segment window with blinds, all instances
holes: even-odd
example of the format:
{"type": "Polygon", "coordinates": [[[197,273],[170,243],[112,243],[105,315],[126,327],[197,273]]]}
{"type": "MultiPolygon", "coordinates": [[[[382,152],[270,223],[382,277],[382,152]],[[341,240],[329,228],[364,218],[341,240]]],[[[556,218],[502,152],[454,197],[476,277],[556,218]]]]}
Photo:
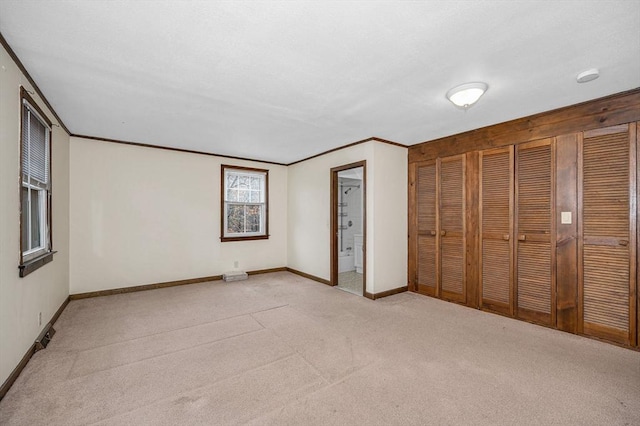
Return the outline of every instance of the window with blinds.
{"type": "Polygon", "coordinates": [[[51,225],[50,221],[51,189],[50,168],[51,146],[51,131],[49,122],[30,99],[29,100],[23,92],[21,118],[21,227],[21,264],[29,260],[51,251],[51,225]]]}
{"type": "Polygon", "coordinates": [[[268,238],[268,221],[267,217],[268,211],[267,205],[268,195],[268,170],[244,168],[222,165],[222,241],[231,241],[241,239],[261,239],[268,238]]]}

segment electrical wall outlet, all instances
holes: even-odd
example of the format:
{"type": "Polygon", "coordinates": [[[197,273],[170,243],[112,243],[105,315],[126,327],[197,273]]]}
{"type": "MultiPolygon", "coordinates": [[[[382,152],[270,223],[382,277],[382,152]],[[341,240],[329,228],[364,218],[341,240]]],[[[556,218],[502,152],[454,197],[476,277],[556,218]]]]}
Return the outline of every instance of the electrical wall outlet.
{"type": "Polygon", "coordinates": [[[239,261],[235,260],[234,263],[234,268],[238,268],[239,266],[239,261]]]}
{"type": "Polygon", "coordinates": [[[41,326],[42,324],[42,314],[43,313],[39,312],[38,317],[38,326],[41,326]]]}

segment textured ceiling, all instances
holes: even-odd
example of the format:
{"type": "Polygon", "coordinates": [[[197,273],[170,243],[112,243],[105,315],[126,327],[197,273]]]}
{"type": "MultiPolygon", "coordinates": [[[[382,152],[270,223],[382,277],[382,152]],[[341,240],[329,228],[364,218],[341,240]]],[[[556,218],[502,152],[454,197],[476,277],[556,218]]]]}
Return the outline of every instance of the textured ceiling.
{"type": "Polygon", "coordinates": [[[95,1],[0,0],[0,31],[72,133],[286,163],[373,136],[409,145],[635,88],[640,86],[640,1],[326,1],[95,1]],[[479,103],[466,112],[456,109],[444,98],[448,88],[479,79],[491,87],[479,103]],[[584,84],[575,83],[576,74],[593,66],[600,69],[600,79],[584,84]]]}

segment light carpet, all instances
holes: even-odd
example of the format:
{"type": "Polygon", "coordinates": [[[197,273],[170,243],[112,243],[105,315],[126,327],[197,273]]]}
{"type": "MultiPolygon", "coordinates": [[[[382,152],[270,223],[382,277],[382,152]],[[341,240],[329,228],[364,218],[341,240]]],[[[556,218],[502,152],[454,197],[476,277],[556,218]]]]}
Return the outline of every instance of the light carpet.
{"type": "Polygon", "coordinates": [[[55,325],[57,332],[47,349],[36,353],[0,405],[0,423],[4,425],[174,425],[178,424],[327,425],[541,425],[640,425],[640,352],[486,313],[408,292],[373,301],[314,282],[287,272],[251,276],[248,281],[227,283],[221,281],[73,301],[69,304],[55,325]]]}

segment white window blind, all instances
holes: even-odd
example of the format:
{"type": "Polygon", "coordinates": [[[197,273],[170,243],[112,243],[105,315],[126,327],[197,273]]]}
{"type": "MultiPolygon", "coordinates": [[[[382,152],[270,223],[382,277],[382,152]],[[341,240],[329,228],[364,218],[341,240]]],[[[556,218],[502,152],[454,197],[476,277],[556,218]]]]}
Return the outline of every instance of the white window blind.
{"type": "Polygon", "coordinates": [[[22,261],[29,260],[49,251],[51,246],[50,235],[49,211],[51,186],[49,165],[50,161],[50,129],[47,123],[27,100],[23,98],[21,125],[21,170],[22,174],[21,203],[21,237],[22,261]]]}
{"type": "Polygon", "coordinates": [[[49,128],[43,122],[28,103],[25,100],[23,104],[25,118],[22,123],[22,164],[23,182],[43,188],[48,188],[49,180],[49,169],[48,146],[49,128]]]}

